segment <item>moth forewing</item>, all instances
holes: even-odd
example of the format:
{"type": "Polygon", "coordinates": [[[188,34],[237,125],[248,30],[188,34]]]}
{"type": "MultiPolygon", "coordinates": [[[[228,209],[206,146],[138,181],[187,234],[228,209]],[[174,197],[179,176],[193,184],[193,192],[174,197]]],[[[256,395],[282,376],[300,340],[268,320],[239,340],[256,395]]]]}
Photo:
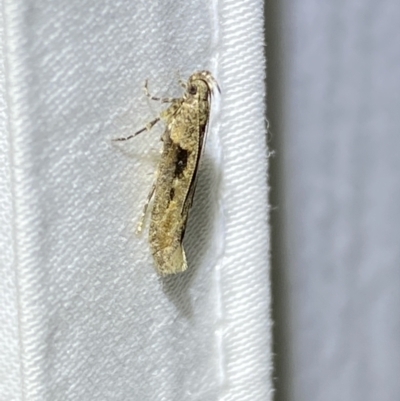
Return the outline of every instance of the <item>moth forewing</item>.
{"type": "MultiPolygon", "coordinates": [[[[187,267],[186,257],[182,244],[190,208],[193,200],[201,155],[203,151],[209,120],[211,101],[214,87],[219,88],[217,83],[209,71],[199,71],[193,73],[185,84],[185,92],[181,98],[161,100],[170,102],[170,106],[161,112],[159,118],[164,121],[166,127],[162,136],[163,146],[162,154],[157,171],[157,178],[148,200],[153,199],[149,228],[149,243],[157,271],[162,275],[172,274],[185,271],[187,267]]],[[[139,131],[149,130],[159,119],[156,119],[143,130],[139,131]]],[[[120,140],[131,138],[134,134],[127,138],[121,138],[120,140]]]]}

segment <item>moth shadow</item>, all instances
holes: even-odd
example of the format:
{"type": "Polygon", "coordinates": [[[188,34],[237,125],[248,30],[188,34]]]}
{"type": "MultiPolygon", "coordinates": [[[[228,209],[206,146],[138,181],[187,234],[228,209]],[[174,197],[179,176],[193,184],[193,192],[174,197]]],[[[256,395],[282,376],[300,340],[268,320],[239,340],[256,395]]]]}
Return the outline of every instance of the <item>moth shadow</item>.
{"type": "MultiPolygon", "coordinates": [[[[198,180],[193,203],[188,220],[184,241],[184,247],[186,254],[188,264],[188,268],[185,272],[167,276],[161,278],[163,290],[166,295],[174,304],[181,314],[190,319],[193,315],[193,296],[190,291],[194,280],[196,279],[200,267],[204,266],[209,258],[207,256],[210,252],[215,220],[214,217],[217,212],[218,205],[219,181],[218,179],[219,175],[215,161],[205,152],[203,157],[198,175],[198,180]]],[[[202,268],[203,273],[209,269],[202,268]]]]}

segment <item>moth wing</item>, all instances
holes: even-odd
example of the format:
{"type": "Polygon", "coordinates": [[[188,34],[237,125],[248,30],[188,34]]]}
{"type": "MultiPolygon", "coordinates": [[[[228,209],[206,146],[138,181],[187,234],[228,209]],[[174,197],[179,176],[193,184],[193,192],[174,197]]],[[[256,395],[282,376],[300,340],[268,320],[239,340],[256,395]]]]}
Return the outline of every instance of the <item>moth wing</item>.
{"type": "MultiPolygon", "coordinates": [[[[202,130],[199,134],[199,142],[197,155],[195,167],[193,171],[191,182],[186,196],[184,204],[182,208],[182,213],[183,217],[186,213],[186,219],[189,210],[192,204],[195,191],[197,183],[199,167],[202,155],[207,139],[209,131],[209,117],[206,123],[202,130]]],[[[211,98],[209,95],[209,102],[211,98]]]]}
{"type": "Polygon", "coordinates": [[[173,255],[172,259],[174,262],[175,270],[176,274],[178,272],[182,272],[186,270],[188,266],[187,265],[186,255],[183,247],[181,244],[176,250],[173,255]]]}
{"type": "Polygon", "coordinates": [[[165,250],[154,254],[157,269],[159,274],[163,275],[179,273],[184,271],[188,268],[185,252],[181,243],[170,253],[165,250]]]}

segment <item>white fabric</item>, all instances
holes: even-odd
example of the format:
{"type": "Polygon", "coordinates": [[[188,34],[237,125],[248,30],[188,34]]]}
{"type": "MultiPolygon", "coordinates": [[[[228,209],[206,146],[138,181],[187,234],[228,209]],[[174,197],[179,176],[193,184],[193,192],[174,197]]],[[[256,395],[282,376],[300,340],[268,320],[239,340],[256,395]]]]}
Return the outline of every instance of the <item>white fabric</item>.
{"type": "Polygon", "coordinates": [[[400,401],[400,109],[400,4],[398,0],[369,1],[361,0],[339,1],[297,0],[277,1],[278,11],[271,7],[266,14],[276,29],[269,34],[269,75],[268,88],[271,92],[269,107],[273,137],[278,142],[276,163],[281,167],[272,188],[281,187],[281,197],[273,203],[279,206],[273,227],[279,227],[281,242],[273,244],[273,260],[281,262],[274,266],[276,319],[278,323],[279,343],[275,350],[278,359],[277,401],[400,401]]]}
{"type": "MultiPolygon", "coordinates": [[[[8,127],[8,106],[7,102],[4,54],[4,43],[0,39],[0,158],[0,399],[12,401],[21,399],[22,386],[20,372],[20,348],[18,326],[18,306],[17,297],[18,289],[16,283],[16,273],[14,259],[13,232],[13,206],[11,178],[12,161],[8,127]]],[[[0,6],[0,38],[4,37],[4,29],[3,8],[0,6]]]]}
{"type": "Polygon", "coordinates": [[[271,391],[266,160],[264,105],[263,13],[261,0],[227,1],[150,1],[92,0],[86,1],[4,0],[5,76],[1,156],[5,163],[1,168],[1,252],[4,262],[1,272],[2,335],[0,349],[7,353],[0,366],[5,385],[0,388],[0,399],[29,401],[50,400],[266,400],[271,391]],[[152,94],[178,95],[177,69],[184,78],[197,69],[211,69],[221,85],[222,95],[216,97],[212,124],[186,240],[189,272],[160,281],[154,271],[145,236],[137,238],[134,230],[152,180],[158,156],[160,127],[125,144],[113,144],[111,138],[128,135],[148,122],[158,112],[160,106],[145,99],[142,88],[147,77],[152,94]]]}

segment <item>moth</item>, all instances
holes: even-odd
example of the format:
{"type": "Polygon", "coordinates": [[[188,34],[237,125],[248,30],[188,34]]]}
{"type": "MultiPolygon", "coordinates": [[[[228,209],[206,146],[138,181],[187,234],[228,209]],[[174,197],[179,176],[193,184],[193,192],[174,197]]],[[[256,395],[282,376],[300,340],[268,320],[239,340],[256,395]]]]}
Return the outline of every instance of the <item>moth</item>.
{"type": "Polygon", "coordinates": [[[156,174],[156,178],[153,184],[144,207],[137,231],[141,233],[149,205],[152,201],[149,229],[149,244],[157,272],[162,275],[174,274],[185,271],[187,267],[187,262],[182,243],[184,236],[189,213],[192,204],[195,191],[200,159],[203,152],[207,133],[210,114],[211,101],[215,88],[220,89],[217,82],[210,72],[205,70],[194,72],[186,82],[179,81],[185,91],[180,98],[160,98],[149,95],[147,80],[145,86],[146,95],[153,100],[170,105],[160,113],[158,117],[151,121],[142,129],[127,137],[113,139],[117,141],[126,141],[150,129],[161,120],[165,123],[165,130],[161,137],[163,148],[156,174]]]}

